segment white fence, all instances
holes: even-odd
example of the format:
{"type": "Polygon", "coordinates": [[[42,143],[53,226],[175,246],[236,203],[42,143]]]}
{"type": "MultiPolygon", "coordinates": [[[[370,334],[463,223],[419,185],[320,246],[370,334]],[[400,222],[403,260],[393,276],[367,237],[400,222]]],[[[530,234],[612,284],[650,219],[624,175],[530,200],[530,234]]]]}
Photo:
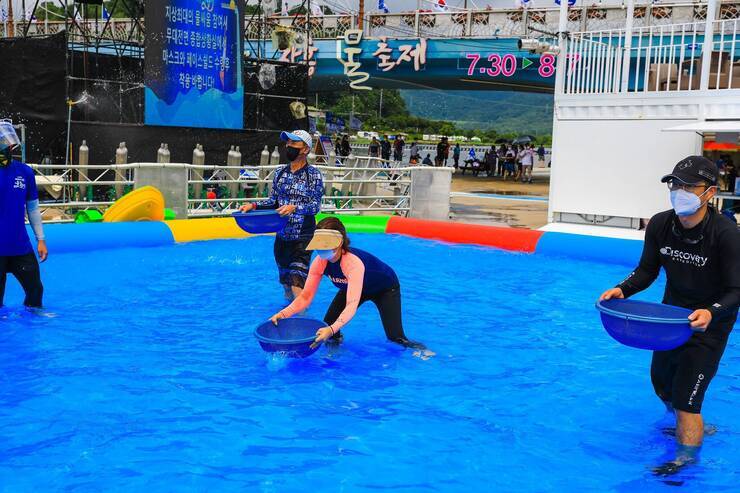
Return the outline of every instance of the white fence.
{"type": "Polygon", "coordinates": [[[565,94],[602,94],[626,92],[639,93],[701,90],[740,89],[740,38],[738,34],[739,20],[736,18],[712,21],[713,33],[710,41],[705,45],[705,22],[664,25],[634,28],[630,40],[625,29],[573,34],[568,44],[567,65],[564,87],[565,94]],[[709,63],[709,70],[701,70],[704,63],[709,63]],[[706,78],[704,85],[702,79],[703,71],[706,78]]]}

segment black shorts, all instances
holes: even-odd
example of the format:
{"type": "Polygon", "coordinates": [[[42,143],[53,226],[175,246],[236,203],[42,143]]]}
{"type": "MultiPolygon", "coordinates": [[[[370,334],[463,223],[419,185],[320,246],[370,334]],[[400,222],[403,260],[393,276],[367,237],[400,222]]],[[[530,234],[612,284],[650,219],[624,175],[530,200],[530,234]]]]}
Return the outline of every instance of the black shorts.
{"type": "MultiPolygon", "coordinates": [[[[728,339],[729,331],[719,325],[710,327],[706,333],[697,332],[692,335],[688,342],[677,348],[667,351],[655,351],[652,358],[651,371],[651,379],[656,395],[665,402],[670,403],[674,409],[696,414],[700,413],[705,393],[712,379],[716,373],[728,339]]],[[[730,329],[734,321],[729,324],[730,329]]],[[[720,323],[724,326],[725,322],[720,323]]]]}
{"type": "Polygon", "coordinates": [[[7,274],[13,274],[21,285],[25,293],[24,305],[28,307],[38,308],[42,307],[43,287],[40,276],[40,271],[38,262],[33,252],[24,255],[14,256],[0,256],[0,306],[3,305],[4,294],[6,282],[7,274]]]}
{"type": "Polygon", "coordinates": [[[306,280],[311,259],[311,252],[306,250],[309,241],[300,240],[292,241],[282,239],[276,236],[274,246],[274,257],[278,267],[280,283],[286,286],[292,286],[303,288],[306,280]]]}

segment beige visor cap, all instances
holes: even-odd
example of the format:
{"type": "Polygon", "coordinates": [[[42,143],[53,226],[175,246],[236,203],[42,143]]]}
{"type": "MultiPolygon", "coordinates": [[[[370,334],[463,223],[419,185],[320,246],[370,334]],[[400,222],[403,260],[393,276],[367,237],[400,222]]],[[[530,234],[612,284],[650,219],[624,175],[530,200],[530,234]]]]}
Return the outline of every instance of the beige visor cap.
{"type": "Polygon", "coordinates": [[[306,248],[306,250],[333,250],[341,246],[343,239],[342,234],[338,231],[326,229],[317,229],[315,232],[313,237],[306,248]]]}

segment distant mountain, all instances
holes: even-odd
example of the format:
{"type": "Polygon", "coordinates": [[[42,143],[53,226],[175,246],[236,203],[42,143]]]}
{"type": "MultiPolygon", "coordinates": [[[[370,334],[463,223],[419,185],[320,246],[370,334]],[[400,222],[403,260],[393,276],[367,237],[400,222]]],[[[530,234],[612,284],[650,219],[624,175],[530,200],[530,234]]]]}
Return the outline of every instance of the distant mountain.
{"type": "Polygon", "coordinates": [[[494,129],[502,133],[511,132],[525,134],[544,135],[552,133],[553,107],[553,95],[543,94],[501,91],[444,91],[422,90],[402,90],[400,93],[412,115],[431,119],[452,121],[462,128],[494,129]]]}

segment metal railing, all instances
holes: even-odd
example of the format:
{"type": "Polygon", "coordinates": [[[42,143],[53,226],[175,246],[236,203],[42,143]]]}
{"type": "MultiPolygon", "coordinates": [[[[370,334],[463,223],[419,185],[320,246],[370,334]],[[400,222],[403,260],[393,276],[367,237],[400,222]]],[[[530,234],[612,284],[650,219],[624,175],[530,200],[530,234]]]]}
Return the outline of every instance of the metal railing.
{"type": "MultiPolygon", "coordinates": [[[[559,20],[559,7],[548,7],[471,9],[445,12],[415,11],[396,13],[369,13],[362,24],[366,36],[375,38],[383,36],[391,38],[475,38],[539,36],[542,31],[553,33],[557,32],[559,20]]],[[[645,27],[703,21],[706,17],[706,2],[678,2],[654,4],[650,2],[638,2],[634,13],[634,26],[645,27]]],[[[585,5],[569,9],[567,29],[570,32],[597,31],[622,28],[625,24],[627,11],[624,5],[585,5]]],[[[343,34],[346,30],[358,26],[356,13],[336,16],[276,16],[270,19],[271,26],[263,36],[269,36],[273,27],[297,25],[304,27],[309,22],[312,39],[332,39],[343,34]]],[[[734,19],[740,17],[740,3],[735,0],[725,0],[720,10],[720,19],[734,19]]],[[[253,38],[258,37],[256,32],[247,35],[253,38]]]]}
{"type": "Polygon", "coordinates": [[[73,22],[43,20],[39,21],[16,20],[12,22],[8,20],[0,23],[1,29],[0,33],[4,37],[12,37],[48,35],[57,34],[67,29],[71,41],[84,42],[93,39],[105,39],[143,43],[144,39],[144,18],[136,20],[129,18],[110,18],[109,21],[98,19],[79,19],[73,22]]]}
{"type": "MultiPolygon", "coordinates": [[[[135,169],[150,167],[174,167],[188,170],[188,217],[197,217],[229,215],[245,203],[263,200],[269,196],[275,171],[281,165],[255,166],[234,166],[146,163],[134,163],[119,165],[91,165],[83,167],[48,164],[30,164],[36,174],[40,191],[54,192],[41,194],[41,215],[57,217],[49,222],[71,222],[79,211],[94,210],[102,211],[135,186],[135,169]],[[215,196],[207,197],[207,191],[213,192],[215,196]]],[[[414,168],[376,158],[358,157],[351,160],[345,160],[347,166],[333,166],[317,165],[324,178],[325,194],[322,200],[322,212],[364,213],[379,212],[406,214],[411,206],[411,172],[414,168]]]]}
{"type": "Polygon", "coordinates": [[[627,46],[627,35],[625,29],[573,34],[568,44],[567,65],[564,87],[565,94],[641,93],[704,90],[740,89],[740,20],[735,18],[712,21],[713,33],[710,43],[704,44],[705,23],[701,22],[633,28],[631,46],[627,46]],[[702,64],[709,62],[709,70],[702,70],[702,64]],[[708,46],[712,52],[705,53],[708,46]],[[707,80],[702,81],[703,74],[707,80]]]}
{"type": "MultiPolygon", "coordinates": [[[[554,33],[558,30],[559,9],[554,6],[545,8],[538,7],[493,9],[476,9],[442,12],[415,11],[397,13],[369,13],[360,23],[356,13],[317,16],[299,15],[268,17],[266,23],[256,23],[245,19],[244,35],[246,39],[269,38],[276,26],[296,26],[304,30],[307,24],[312,39],[333,39],[361,25],[367,37],[416,38],[445,38],[450,37],[477,38],[539,36],[542,31],[554,33]]],[[[644,28],[705,21],[707,9],[706,2],[677,2],[654,4],[650,2],[640,2],[636,5],[633,20],[635,28],[644,28]]],[[[143,42],[144,19],[112,18],[108,24],[100,19],[78,20],[70,26],[70,34],[76,42],[88,37],[143,42]]],[[[625,25],[627,11],[623,5],[585,5],[569,9],[567,31],[574,32],[617,30],[625,25]]],[[[1,23],[3,37],[23,35],[27,27],[30,35],[53,34],[65,29],[65,21],[17,21],[1,23]]],[[[720,7],[719,19],[728,20],[740,18],[740,2],[736,0],[725,0],[720,7]]]]}

